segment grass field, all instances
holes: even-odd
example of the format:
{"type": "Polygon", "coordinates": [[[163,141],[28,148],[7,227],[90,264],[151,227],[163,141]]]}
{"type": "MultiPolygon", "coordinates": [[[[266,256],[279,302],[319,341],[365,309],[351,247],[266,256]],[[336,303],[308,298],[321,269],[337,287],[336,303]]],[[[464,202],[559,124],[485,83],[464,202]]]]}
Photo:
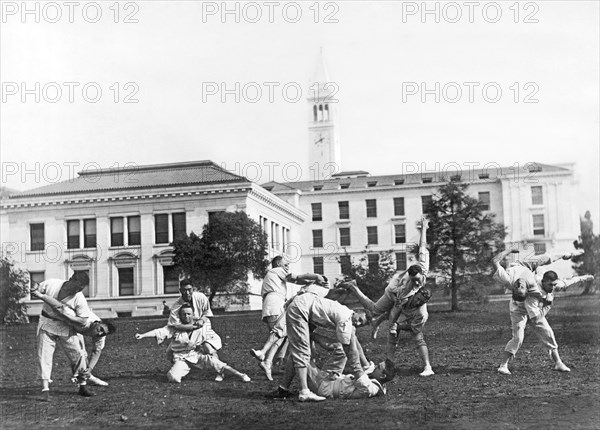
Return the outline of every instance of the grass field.
{"type": "MultiPolygon", "coordinates": [[[[511,367],[511,377],[496,374],[499,355],[511,335],[507,301],[465,306],[465,310],[455,313],[438,310],[439,306],[432,306],[425,332],[435,375],[426,379],[418,376],[421,366],[414,346],[406,333],[395,357],[401,374],[388,385],[388,396],[361,400],[328,400],[322,403],[304,404],[294,400],[268,400],[263,396],[277,387],[277,382],[268,382],[248,352],[249,348],[261,346],[267,333],[258,313],[216,316],[212,325],[223,338],[224,346],[219,353],[222,360],[253,377],[253,383],[245,384],[231,377],[218,384],[212,372],[193,370],[181,384],[168,384],[165,375],[171,364],[165,359],[165,347],[150,339],[135,341],[134,334],[164,325],[165,320],[117,319],[118,332],[111,337],[94,373],[111,383],[109,387],[92,387],[96,396],[87,399],[76,395],[76,387],[69,382],[69,367],[62,351],[55,353],[51,403],[42,402],[36,374],[35,325],[1,328],[0,427],[4,429],[39,428],[202,428],[261,429],[316,428],[387,429],[414,428],[519,429],[530,428],[585,429],[600,428],[600,334],[599,297],[559,297],[549,316],[564,361],[573,370],[567,374],[552,371],[548,354],[538,343],[533,330],[528,327],[524,344],[511,367]]],[[[358,335],[369,358],[377,362],[383,358],[385,336],[370,341],[368,328],[361,328],[358,335]]]]}

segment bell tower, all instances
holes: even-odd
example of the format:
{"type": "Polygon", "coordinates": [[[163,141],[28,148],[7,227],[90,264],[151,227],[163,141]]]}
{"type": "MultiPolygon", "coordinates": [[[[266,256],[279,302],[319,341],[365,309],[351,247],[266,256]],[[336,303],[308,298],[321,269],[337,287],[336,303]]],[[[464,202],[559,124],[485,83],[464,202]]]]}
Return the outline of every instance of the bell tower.
{"type": "Polygon", "coordinates": [[[339,140],[336,127],[338,85],[330,79],[326,67],[322,48],[321,48],[315,71],[309,83],[307,103],[309,112],[308,136],[309,140],[309,180],[318,180],[329,179],[331,175],[342,171],[339,140]]]}

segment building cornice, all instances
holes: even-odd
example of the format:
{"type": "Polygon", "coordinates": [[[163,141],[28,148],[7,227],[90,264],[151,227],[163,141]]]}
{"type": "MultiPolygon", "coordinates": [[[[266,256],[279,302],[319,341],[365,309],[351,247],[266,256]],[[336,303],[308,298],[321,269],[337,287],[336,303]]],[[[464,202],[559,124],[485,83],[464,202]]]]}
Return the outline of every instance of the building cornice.
{"type": "Polygon", "coordinates": [[[168,191],[163,190],[141,193],[137,190],[125,190],[113,191],[108,195],[102,195],[90,197],[89,195],[69,196],[64,195],[58,196],[33,196],[16,200],[3,200],[0,204],[0,208],[5,210],[26,208],[59,206],[83,204],[100,204],[116,202],[141,201],[147,201],[168,198],[174,198],[209,195],[220,195],[224,194],[247,193],[253,188],[250,182],[231,184],[225,188],[221,187],[217,188],[212,187],[204,189],[168,191]],[[133,194],[132,191],[138,191],[133,194]],[[127,195],[123,195],[126,191],[127,195]]]}
{"type": "Polygon", "coordinates": [[[268,204],[283,212],[294,219],[299,223],[303,223],[307,219],[308,215],[299,209],[281,199],[276,195],[253,183],[248,196],[268,204]]]}

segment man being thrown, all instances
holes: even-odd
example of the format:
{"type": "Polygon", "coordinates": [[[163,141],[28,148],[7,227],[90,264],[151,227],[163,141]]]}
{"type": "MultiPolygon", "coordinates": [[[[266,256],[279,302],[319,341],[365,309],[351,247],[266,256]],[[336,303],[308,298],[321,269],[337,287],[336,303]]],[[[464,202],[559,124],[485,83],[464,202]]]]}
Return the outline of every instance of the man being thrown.
{"type": "MultiPolygon", "coordinates": [[[[383,384],[393,379],[395,375],[395,369],[392,362],[388,360],[377,365],[368,377],[365,373],[357,379],[352,375],[342,375],[347,359],[340,343],[313,332],[311,336],[311,340],[325,349],[335,353],[319,368],[312,358],[307,365],[307,378],[308,388],[319,396],[327,398],[340,398],[347,399],[368,398],[386,394],[386,390],[383,384]]],[[[266,396],[272,398],[286,398],[292,396],[290,388],[294,375],[294,367],[290,360],[286,365],[286,372],[282,383],[274,393],[266,396]]]]}
{"type": "MultiPolygon", "coordinates": [[[[65,322],[79,333],[81,345],[87,361],[87,353],[85,347],[85,343],[83,336],[91,337],[93,346],[86,373],[89,373],[88,382],[100,386],[107,386],[109,384],[91,374],[97,363],[101,355],[105,345],[105,337],[115,332],[117,328],[109,321],[103,321],[93,312],[88,308],[89,314],[77,317],[75,309],[51,296],[44,294],[38,290],[39,285],[29,291],[32,296],[43,301],[50,306],[58,318],[65,322]]],[[[77,378],[77,373],[73,378],[77,378]]]]}
{"type": "Polygon", "coordinates": [[[536,276],[535,272],[539,266],[549,264],[561,258],[567,260],[578,254],[572,253],[555,256],[545,254],[529,260],[508,263],[507,258],[510,253],[519,252],[512,250],[505,250],[497,255],[493,260],[496,267],[494,278],[500,281],[507,289],[512,291],[512,299],[509,306],[512,329],[512,338],[507,344],[502,355],[502,361],[497,371],[502,374],[509,375],[508,363],[515,356],[523,341],[525,328],[528,318],[533,322],[540,341],[549,349],[550,355],[555,363],[554,370],[565,372],[571,371],[561,360],[553,331],[545,318],[552,300],[552,293],[554,289],[559,290],[579,282],[583,282],[594,278],[590,276],[575,277],[567,280],[560,280],[554,271],[546,271],[542,277],[536,276]]]}
{"type": "Polygon", "coordinates": [[[309,273],[297,276],[288,272],[289,262],[282,256],[275,256],[271,262],[271,268],[262,282],[261,295],[263,300],[262,309],[262,318],[269,330],[269,336],[262,349],[258,350],[251,349],[251,354],[260,361],[259,365],[268,379],[272,381],[272,363],[276,361],[283,362],[287,347],[287,333],[285,323],[277,323],[280,316],[284,314],[284,306],[287,294],[287,282],[302,284],[314,282],[320,285],[326,285],[327,281],[323,276],[309,273]]]}
{"type": "MultiPolygon", "coordinates": [[[[72,370],[77,376],[79,387],[79,394],[85,397],[94,395],[87,390],[86,355],[82,348],[80,338],[76,331],[68,324],[62,320],[49,304],[44,303],[38,325],[37,334],[37,351],[39,366],[39,375],[42,382],[42,392],[49,401],[49,385],[51,378],[54,351],[57,343],[60,344],[71,364],[72,370]]],[[[89,282],[88,275],[84,272],[75,272],[68,281],[53,279],[46,280],[39,285],[38,290],[42,293],[54,298],[75,310],[75,316],[84,317],[90,313],[86,299],[81,292],[89,282]]]]}
{"type": "MultiPolygon", "coordinates": [[[[138,340],[149,337],[155,337],[159,344],[167,338],[174,338],[169,347],[172,352],[173,365],[167,374],[168,382],[180,383],[182,378],[189,374],[191,366],[201,369],[214,369],[218,375],[222,375],[226,372],[238,377],[244,382],[251,382],[251,378],[219,360],[215,350],[221,347],[220,337],[215,332],[209,333],[209,325],[193,321],[194,313],[191,304],[185,303],[179,307],[179,318],[181,325],[193,327],[191,331],[178,331],[171,326],[167,326],[144,333],[134,335],[138,340]]],[[[216,381],[223,381],[222,377],[216,381]]]]}
{"type": "Polygon", "coordinates": [[[316,394],[308,388],[308,369],[311,357],[310,325],[336,330],[336,338],[342,345],[344,353],[348,360],[351,372],[355,379],[359,380],[365,373],[361,364],[357,345],[358,341],[355,334],[355,328],[367,324],[369,320],[364,310],[354,312],[345,306],[339,303],[312,293],[308,292],[294,298],[286,310],[286,316],[291,358],[293,362],[300,387],[299,398],[300,402],[325,400],[325,397],[316,394]]]}
{"type": "MultiPolygon", "coordinates": [[[[375,319],[391,310],[396,306],[397,308],[395,315],[391,319],[400,314],[398,321],[404,326],[408,326],[417,345],[419,353],[424,365],[424,369],[419,376],[429,376],[434,374],[429,359],[428,349],[423,334],[423,327],[428,318],[427,305],[428,295],[420,292],[424,285],[429,268],[429,253],[426,247],[426,233],[429,221],[423,216],[420,223],[420,236],[418,262],[410,267],[406,272],[401,272],[393,276],[385,289],[384,294],[376,303],[371,300],[361,292],[354,281],[344,283],[340,285],[352,292],[366,309],[372,312],[375,319]]],[[[387,359],[393,361],[399,337],[396,331],[391,331],[388,335],[387,359]]]]}

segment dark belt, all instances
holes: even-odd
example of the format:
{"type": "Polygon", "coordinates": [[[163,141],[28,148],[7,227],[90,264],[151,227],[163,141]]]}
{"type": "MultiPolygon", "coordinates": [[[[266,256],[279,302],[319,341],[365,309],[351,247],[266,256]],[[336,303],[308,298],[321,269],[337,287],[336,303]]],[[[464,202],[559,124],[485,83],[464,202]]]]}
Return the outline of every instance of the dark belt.
{"type": "Polygon", "coordinates": [[[48,314],[46,311],[42,310],[42,311],[41,315],[45,317],[46,318],[56,321],[61,321],[61,322],[63,321],[59,319],[48,314]]]}

